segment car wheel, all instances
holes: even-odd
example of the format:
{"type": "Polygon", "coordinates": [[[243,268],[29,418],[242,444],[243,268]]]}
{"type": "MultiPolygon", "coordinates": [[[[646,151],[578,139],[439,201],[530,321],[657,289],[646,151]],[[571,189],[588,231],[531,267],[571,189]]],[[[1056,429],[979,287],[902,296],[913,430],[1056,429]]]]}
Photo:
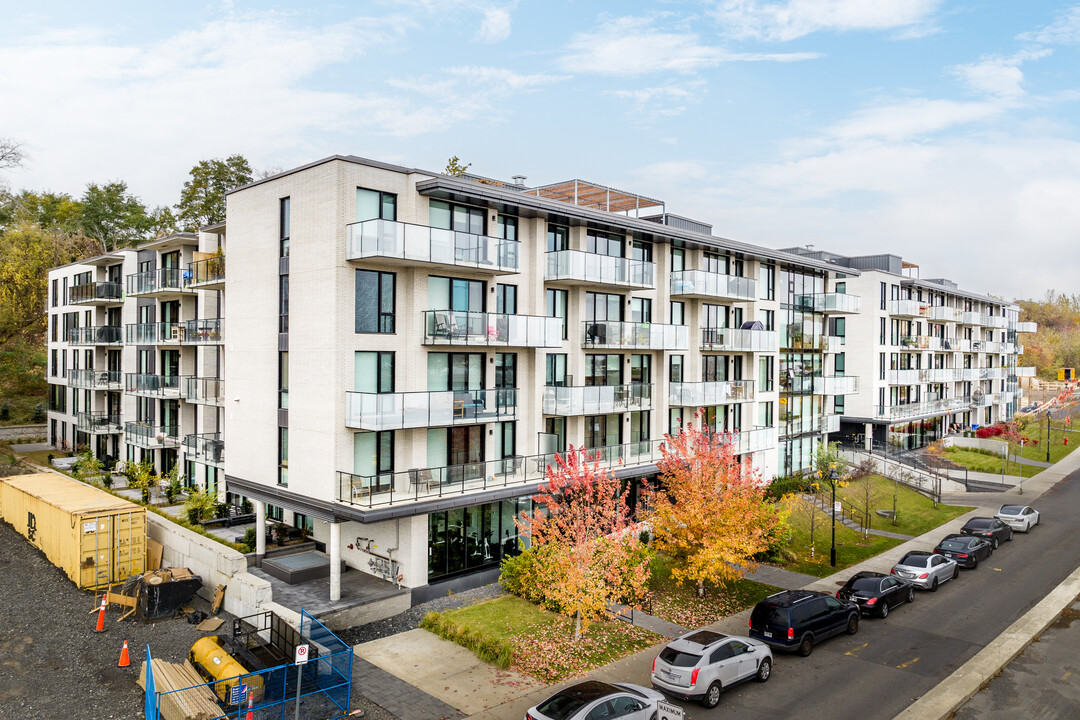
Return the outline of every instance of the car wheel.
{"type": "Polygon", "coordinates": [[[930,589],[931,592],[936,592],[938,588],[939,582],[937,577],[934,577],[931,584],[930,589]]]}
{"type": "Polygon", "coordinates": [[[999,546],[999,542],[995,535],[992,539],[992,550],[997,550],[999,546]]]}
{"type": "Polygon", "coordinates": [[[709,687],[705,695],[700,702],[702,706],[710,709],[716,707],[719,703],[721,691],[721,687],[719,682],[713,682],[709,687]]]}
{"type": "Polygon", "coordinates": [[[858,632],[859,622],[859,616],[856,614],[852,614],[849,618],[846,629],[846,631],[849,635],[853,635],[858,632]]]}
{"type": "Polygon", "coordinates": [[[952,577],[952,579],[957,579],[959,576],[959,566],[958,564],[954,566],[954,571],[952,577]]]}
{"type": "Polygon", "coordinates": [[[972,562],[971,569],[977,569],[979,562],[979,558],[975,557],[972,562]]]}
{"type": "Polygon", "coordinates": [[[1014,537],[1014,534],[1011,530],[1007,538],[1006,537],[1007,541],[1012,541],[1014,537]]]}
{"type": "Polygon", "coordinates": [[[905,602],[912,603],[914,599],[914,589],[911,587],[909,587],[907,598],[905,602]]]}
{"type": "Polygon", "coordinates": [[[807,657],[812,653],[813,647],[813,640],[812,636],[806,635],[802,640],[799,646],[799,654],[803,657],[807,657]]]}
{"type": "Polygon", "coordinates": [[[886,598],[881,606],[880,613],[880,618],[885,619],[889,613],[889,604],[886,598]]]}
{"type": "Polygon", "coordinates": [[[772,662],[769,658],[765,658],[759,666],[756,677],[756,681],[763,683],[767,681],[771,675],[771,666],[772,662]]]}

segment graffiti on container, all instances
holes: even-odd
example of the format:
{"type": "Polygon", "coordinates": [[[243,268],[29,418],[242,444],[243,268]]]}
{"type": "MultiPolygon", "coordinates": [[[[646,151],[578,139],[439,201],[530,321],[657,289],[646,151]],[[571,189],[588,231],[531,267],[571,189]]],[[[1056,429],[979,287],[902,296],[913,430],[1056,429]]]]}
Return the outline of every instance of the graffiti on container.
{"type": "Polygon", "coordinates": [[[28,512],[27,527],[27,537],[31,542],[35,542],[36,530],[36,517],[32,512],[28,512]]]}

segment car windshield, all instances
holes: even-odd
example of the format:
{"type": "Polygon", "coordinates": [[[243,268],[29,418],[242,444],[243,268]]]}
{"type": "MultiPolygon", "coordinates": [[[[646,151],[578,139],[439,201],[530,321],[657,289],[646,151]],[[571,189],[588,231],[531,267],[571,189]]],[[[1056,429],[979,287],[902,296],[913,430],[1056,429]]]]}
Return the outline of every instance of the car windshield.
{"type": "Polygon", "coordinates": [[[1010,505],[1006,505],[1001,507],[1002,508],[998,511],[1002,514],[1011,515],[1016,515],[1020,514],[1023,508],[1020,506],[1010,505]]]}
{"type": "Polygon", "coordinates": [[[683,652],[668,647],[660,652],[660,659],[669,665],[676,667],[691,667],[695,666],[701,657],[700,655],[683,652]]]}
{"type": "Polygon", "coordinates": [[[956,539],[952,540],[946,540],[941,543],[940,547],[945,550],[966,550],[968,546],[966,541],[956,539]]]}
{"type": "Polygon", "coordinates": [[[875,592],[879,589],[880,581],[878,578],[860,578],[853,581],[849,580],[848,589],[856,591],[869,592],[875,592]]]}
{"type": "Polygon", "coordinates": [[[925,567],[930,556],[924,554],[910,553],[901,558],[900,565],[919,567],[925,567]]]}
{"type": "Polygon", "coordinates": [[[975,519],[970,521],[964,526],[965,528],[980,529],[988,529],[991,525],[991,520],[987,519],[975,519]]]}
{"type": "Polygon", "coordinates": [[[751,623],[771,625],[786,625],[787,621],[787,615],[786,610],[770,605],[759,605],[752,610],[751,623]]]}

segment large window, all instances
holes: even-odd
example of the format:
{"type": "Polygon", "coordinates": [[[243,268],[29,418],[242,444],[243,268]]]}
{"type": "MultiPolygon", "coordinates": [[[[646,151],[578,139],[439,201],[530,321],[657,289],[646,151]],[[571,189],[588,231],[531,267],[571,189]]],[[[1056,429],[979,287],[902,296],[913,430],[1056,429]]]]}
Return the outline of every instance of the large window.
{"type": "Polygon", "coordinates": [[[483,312],[485,308],[485,285],[484,281],[434,276],[429,276],[428,283],[428,301],[429,309],[436,310],[445,310],[483,312]]]}
{"type": "Polygon", "coordinates": [[[291,213],[291,198],[286,197],[279,200],[279,251],[280,257],[289,257],[290,253],[291,213]]]}
{"type": "Polygon", "coordinates": [[[585,445],[589,450],[622,444],[622,414],[610,414],[609,415],[589,416],[585,418],[585,445]]]}
{"type": "Polygon", "coordinates": [[[707,382],[721,382],[727,380],[727,355],[706,355],[701,357],[702,363],[702,381],[707,382]]]}
{"type": "Polygon", "coordinates": [[[652,300],[647,298],[631,298],[631,321],[637,323],[652,323],[652,300]]]}
{"type": "Polygon", "coordinates": [[[496,313],[503,314],[517,314],[517,285],[498,284],[496,288],[496,313]]]}
{"type": "Polygon", "coordinates": [[[465,392],[484,388],[484,373],[485,355],[481,353],[429,353],[427,357],[428,361],[428,391],[446,391],[465,392]]]}
{"type": "Polygon", "coordinates": [[[546,289],[546,313],[547,317],[556,317],[562,319],[562,339],[568,339],[567,304],[568,293],[566,290],[546,289]]]}
{"type": "Polygon", "coordinates": [[[357,269],[356,273],[355,292],[356,301],[355,318],[355,333],[395,333],[395,274],[357,269]]]}
{"type": "Polygon", "coordinates": [[[587,231],[586,242],[586,252],[616,257],[624,257],[624,238],[621,234],[607,233],[591,229],[587,231]]]}
{"type": "Polygon", "coordinates": [[[618,354],[596,354],[594,355],[586,355],[585,372],[585,386],[614,386],[622,384],[622,356],[618,354]]]}
{"type": "Polygon", "coordinates": [[[567,384],[566,377],[567,355],[562,354],[548,353],[546,357],[545,385],[550,386],[564,386],[567,384]]]}
{"type": "Polygon", "coordinates": [[[431,200],[429,204],[429,223],[432,227],[479,235],[485,235],[485,212],[481,209],[435,200],[431,200]]]}
{"type": "Polygon", "coordinates": [[[669,383],[683,383],[683,379],[684,355],[671,355],[669,358],[669,383]]]}
{"type": "Polygon", "coordinates": [[[549,224],[547,230],[547,251],[552,252],[561,251],[569,249],[569,228],[565,226],[555,225],[549,224]]]}
{"type": "Polygon", "coordinates": [[[519,536],[515,520],[533,509],[531,498],[524,497],[428,514],[428,580],[451,576],[478,569],[497,566],[503,557],[515,555],[528,547],[528,537],[519,536]]]}
{"type": "Polygon", "coordinates": [[[375,393],[393,393],[395,386],[395,356],[393,352],[355,352],[354,357],[354,390],[358,392],[375,393]]]}
{"type": "Polygon", "coordinates": [[[495,388],[516,388],[517,358],[517,353],[496,353],[495,358],[495,388]]]}
{"type": "Polygon", "coordinates": [[[623,317],[622,295],[586,292],[585,307],[585,320],[589,322],[610,321],[621,321],[623,317]]]}
{"type": "Polygon", "coordinates": [[[357,188],[356,203],[356,221],[360,222],[369,220],[378,219],[396,221],[396,194],[362,188],[357,188]]]}

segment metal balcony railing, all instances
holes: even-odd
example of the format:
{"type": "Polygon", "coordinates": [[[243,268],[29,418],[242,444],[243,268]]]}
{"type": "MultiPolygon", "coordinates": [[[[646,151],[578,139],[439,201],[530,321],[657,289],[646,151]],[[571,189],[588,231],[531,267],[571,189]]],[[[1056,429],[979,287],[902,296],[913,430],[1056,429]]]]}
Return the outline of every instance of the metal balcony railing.
{"type": "Polygon", "coordinates": [[[818,293],[818,294],[795,295],[794,306],[798,309],[808,310],[830,314],[854,314],[859,312],[861,305],[861,297],[842,293],[818,293]]]}
{"type": "Polygon", "coordinates": [[[653,385],[644,383],[621,385],[577,386],[545,386],[543,392],[543,413],[547,415],[566,416],[598,415],[652,409],[652,399],[653,385]]]}
{"type": "Polygon", "coordinates": [[[530,347],[542,348],[562,346],[562,319],[553,317],[442,310],[424,311],[425,336],[423,341],[425,345],[457,345],[480,346],[530,347]]]}
{"type": "Polygon", "coordinates": [[[755,279],[736,276],[696,269],[670,272],[670,295],[675,296],[688,296],[723,299],[751,302],[757,299],[755,279]]]}
{"type": "Polygon", "coordinates": [[[184,332],[180,339],[181,343],[187,345],[218,344],[223,343],[222,330],[222,318],[213,318],[211,319],[200,319],[185,321],[184,326],[184,332]]]}
{"type": "Polygon", "coordinates": [[[124,423],[125,441],[130,444],[147,449],[168,448],[178,447],[180,442],[178,425],[164,426],[151,426],[145,423],[128,421],[124,423]]]}
{"type": "Polygon", "coordinates": [[[889,300],[889,314],[893,316],[907,318],[931,318],[932,307],[929,302],[925,302],[909,299],[889,300]]]}
{"type": "Polygon", "coordinates": [[[186,402],[198,404],[221,406],[223,402],[224,392],[224,382],[219,378],[209,378],[189,376],[182,378],[181,396],[186,402]]]}
{"type": "Polygon", "coordinates": [[[507,240],[469,233],[387,220],[375,219],[347,225],[347,239],[346,260],[381,258],[470,268],[495,273],[514,273],[519,271],[520,242],[513,240],[507,240]]]}
{"type": "Polygon", "coordinates": [[[971,397],[961,396],[930,401],[875,407],[875,417],[888,420],[897,420],[918,418],[968,410],[972,407],[971,397]]]}
{"type": "Polygon", "coordinates": [[[748,402],[755,400],[755,382],[751,380],[739,380],[735,381],[673,382],[669,384],[668,395],[669,405],[680,407],[706,407],[733,403],[748,402]]]}
{"type": "Polygon", "coordinates": [[[80,328],[72,328],[67,331],[66,339],[68,344],[82,346],[105,345],[118,345],[123,344],[123,329],[119,326],[91,326],[80,328]]]}
{"type": "Polygon", "coordinates": [[[104,304],[121,303],[123,299],[123,289],[120,283],[114,282],[93,282],[85,284],[72,286],[68,288],[67,304],[71,305],[80,304],[104,304]]]}
{"type": "Polygon", "coordinates": [[[119,414],[112,414],[105,412],[81,412],[76,415],[76,427],[78,431],[93,434],[114,434],[121,432],[120,418],[119,414]]]}
{"type": "Polygon", "coordinates": [[[583,321],[582,326],[582,346],[587,349],[622,349],[661,350],[689,350],[689,328],[684,325],[670,325],[655,323],[625,322],[617,321],[583,321]]]}
{"type": "Polygon", "coordinates": [[[187,288],[194,289],[202,288],[207,289],[223,285],[225,280],[225,255],[202,259],[188,264],[188,270],[183,279],[187,288]]]}
{"type": "Polygon", "coordinates": [[[651,262],[596,254],[578,250],[564,250],[546,253],[545,281],[570,281],[579,283],[628,287],[651,288],[655,287],[655,264],[651,262]]]}
{"type": "Polygon", "coordinates": [[[157,269],[128,275],[126,279],[127,294],[132,296],[151,295],[158,293],[171,293],[190,292],[185,286],[185,280],[191,271],[175,268],[159,268],[157,269]]]}
{"type": "Polygon", "coordinates": [[[382,393],[346,392],[346,426],[354,429],[380,431],[385,430],[475,424],[514,420],[517,416],[517,391],[514,387],[482,390],[382,393]]]}
{"type": "Polygon", "coordinates": [[[220,467],[224,466],[224,442],[221,438],[220,433],[185,434],[183,441],[184,450],[188,458],[200,463],[220,467]]]}
{"type": "Polygon", "coordinates": [[[172,375],[163,375],[139,373],[125,373],[124,392],[142,396],[157,397],[179,397],[180,376],[172,375]]]}
{"type": "Polygon", "coordinates": [[[121,373],[117,371],[101,371],[90,369],[81,369],[77,370],[68,370],[66,378],[68,386],[84,388],[106,390],[119,390],[122,382],[121,373]]]}

